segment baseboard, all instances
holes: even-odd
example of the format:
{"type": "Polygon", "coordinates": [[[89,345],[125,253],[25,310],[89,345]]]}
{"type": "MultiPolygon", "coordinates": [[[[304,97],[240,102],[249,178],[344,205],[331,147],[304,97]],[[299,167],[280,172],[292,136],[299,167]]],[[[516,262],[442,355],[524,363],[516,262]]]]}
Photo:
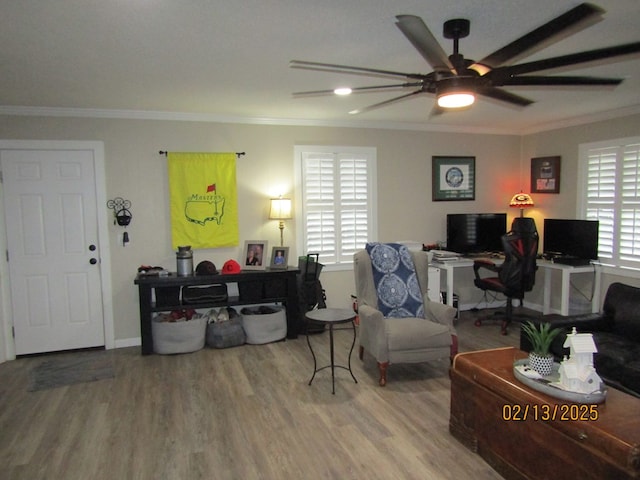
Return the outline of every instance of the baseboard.
{"type": "Polygon", "coordinates": [[[115,348],[125,348],[129,347],[140,346],[141,344],[141,337],[136,337],[132,338],[116,340],[115,341],[115,348]]]}

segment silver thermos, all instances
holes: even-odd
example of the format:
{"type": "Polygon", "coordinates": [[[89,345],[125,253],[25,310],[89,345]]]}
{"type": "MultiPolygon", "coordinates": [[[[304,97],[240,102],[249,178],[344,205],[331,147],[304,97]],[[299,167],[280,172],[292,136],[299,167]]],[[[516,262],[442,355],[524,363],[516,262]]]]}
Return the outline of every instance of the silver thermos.
{"type": "Polygon", "coordinates": [[[178,246],[178,251],[176,252],[177,264],[177,276],[189,276],[193,275],[193,251],[191,250],[191,246],[178,246]]]}

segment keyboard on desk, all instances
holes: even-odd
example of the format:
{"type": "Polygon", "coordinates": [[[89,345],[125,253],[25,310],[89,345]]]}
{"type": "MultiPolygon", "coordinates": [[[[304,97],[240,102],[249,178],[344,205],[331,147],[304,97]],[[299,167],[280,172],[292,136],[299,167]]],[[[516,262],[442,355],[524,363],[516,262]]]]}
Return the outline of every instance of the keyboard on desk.
{"type": "Polygon", "coordinates": [[[465,254],[465,258],[476,260],[474,259],[504,259],[504,254],[495,252],[475,252],[471,253],[465,254]]]}

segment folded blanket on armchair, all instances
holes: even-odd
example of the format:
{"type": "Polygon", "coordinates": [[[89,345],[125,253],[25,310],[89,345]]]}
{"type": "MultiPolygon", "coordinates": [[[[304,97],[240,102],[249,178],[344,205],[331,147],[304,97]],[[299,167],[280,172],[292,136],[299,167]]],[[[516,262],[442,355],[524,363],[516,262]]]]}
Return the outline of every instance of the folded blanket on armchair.
{"type": "Polygon", "coordinates": [[[375,287],[377,292],[378,300],[378,308],[385,317],[419,317],[424,318],[424,308],[422,296],[412,257],[407,247],[396,243],[367,243],[366,249],[371,259],[375,287]]]}

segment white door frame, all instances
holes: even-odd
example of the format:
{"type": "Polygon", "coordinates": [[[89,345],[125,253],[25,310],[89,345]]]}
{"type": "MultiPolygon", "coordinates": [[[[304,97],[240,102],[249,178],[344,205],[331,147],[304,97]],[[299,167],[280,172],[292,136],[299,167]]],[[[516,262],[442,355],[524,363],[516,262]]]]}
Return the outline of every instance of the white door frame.
{"type": "MultiPolygon", "coordinates": [[[[106,180],[103,142],[95,141],[20,140],[0,140],[0,149],[33,150],[93,150],[95,162],[95,176],[99,250],[100,254],[100,269],[102,290],[105,348],[110,349],[115,348],[111,279],[111,266],[108,227],[106,188],[106,180]]],[[[9,278],[8,262],[4,253],[7,249],[6,225],[2,195],[0,195],[0,270],[0,362],[15,359],[15,345],[12,332],[12,311],[9,278]]]]}

